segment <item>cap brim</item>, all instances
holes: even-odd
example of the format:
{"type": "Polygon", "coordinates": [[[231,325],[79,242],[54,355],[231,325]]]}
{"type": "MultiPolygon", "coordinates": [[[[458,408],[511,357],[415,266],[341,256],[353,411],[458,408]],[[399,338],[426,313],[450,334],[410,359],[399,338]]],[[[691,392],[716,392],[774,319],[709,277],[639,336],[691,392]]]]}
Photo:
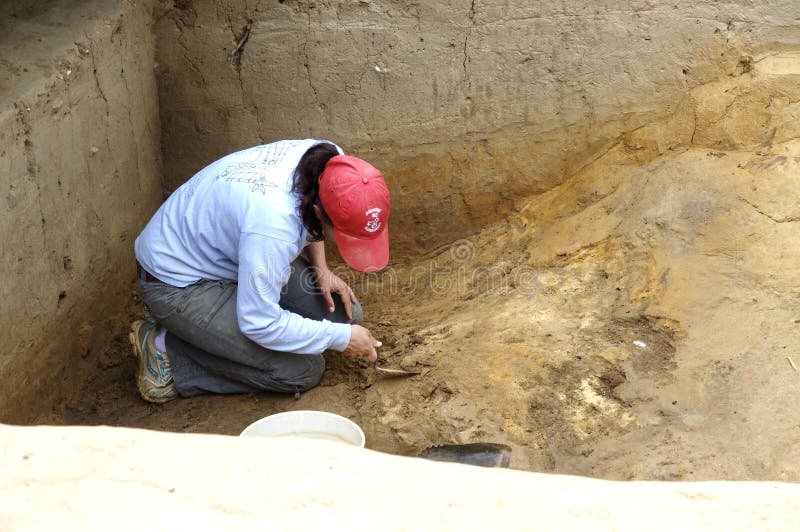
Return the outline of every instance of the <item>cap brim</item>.
{"type": "Polygon", "coordinates": [[[381,270],[387,265],[389,257],[389,241],[388,228],[384,229],[378,236],[372,239],[357,239],[339,231],[334,228],[334,236],[340,254],[347,264],[355,270],[369,273],[381,270]]]}

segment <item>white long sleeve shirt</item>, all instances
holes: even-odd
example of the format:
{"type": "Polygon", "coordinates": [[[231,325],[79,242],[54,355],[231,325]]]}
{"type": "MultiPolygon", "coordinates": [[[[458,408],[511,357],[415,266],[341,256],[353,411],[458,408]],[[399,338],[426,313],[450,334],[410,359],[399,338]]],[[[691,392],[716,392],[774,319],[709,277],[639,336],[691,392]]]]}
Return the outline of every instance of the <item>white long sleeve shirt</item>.
{"type": "Polygon", "coordinates": [[[350,325],[307,319],[281,308],[278,304],[281,290],[289,278],[290,264],[307,244],[307,234],[297,210],[299,199],[291,190],[294,169],[307,149],[323,141],[307,139],[281,141],[244,150],[228,155],[204,168],[175,191],[158,210],[134,243],[136,258],[148,272],[169,285],[183,287],[203,279],[238,281],[237,310],[239,327],[245,335],[265,348],[299,354],[318,354],[329,348],[343,351],[350,341],[350,325]]]}

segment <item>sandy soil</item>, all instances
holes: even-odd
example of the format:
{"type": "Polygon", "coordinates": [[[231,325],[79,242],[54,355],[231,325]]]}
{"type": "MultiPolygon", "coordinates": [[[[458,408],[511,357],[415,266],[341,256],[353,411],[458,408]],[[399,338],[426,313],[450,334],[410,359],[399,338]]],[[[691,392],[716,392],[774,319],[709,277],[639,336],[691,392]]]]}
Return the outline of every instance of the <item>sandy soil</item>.
{"type": "MultiPolygon", "coordinates": [[[[789,134],[753,145],[753,124],[774,121],[761,105],[768,94],[775,94],[775,61],[770,72],[749,69],[734,89],[695,90],[689,111],[695,115],[693,140],[707,137],[706,146],[659,144],[677,126],[669,122],[624,138],[557,188],[531,198],[502,222],[415,260],[395,263],[381,275],[359,276],[343,271],[363,300],[367,324],[385,344],[381,355],[392,364],[422,370],[419,377],[386,380],[357,362],[331,355],[323,385],[295,399],[266,394],[181,400],[161,406],[148,405],[137,397],[124,322],[114,347],[100,358],[97,372],[76,400],[44,420],[54,422],[122,425],[179,431],[235,434],[258,417],[289,409],[323,409],[350,417],[364,428],[370,449],[412,455],[430,443],[492,441],[512,446],[512,468],[620,479],[751,479],[800,480],[800,416],[796,408],[800,376],[790,362],[800,365],[800,202],[800,143],[789,134]]],[[[796,93],[793,70],[780,79],[796,93]]]]}

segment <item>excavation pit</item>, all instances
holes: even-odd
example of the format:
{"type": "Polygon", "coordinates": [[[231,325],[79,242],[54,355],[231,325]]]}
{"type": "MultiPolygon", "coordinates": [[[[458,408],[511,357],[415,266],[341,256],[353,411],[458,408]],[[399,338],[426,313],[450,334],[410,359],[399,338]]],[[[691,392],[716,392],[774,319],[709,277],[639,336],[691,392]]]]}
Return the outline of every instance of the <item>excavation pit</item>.
{"type": "Polygon", "coordinates": [[[491,2],[450,12],[441,5],[399,7],[394,2],[350,3],[291,2],[176,2],[170,6],[101,2],[69,16],[69,1],[46,9],[3,13],[13,30],[3,48],[10,74],[2,80],[14,109],[3,115],[7,212],[14,213],[4,250],[7,350],[1,369],[13,389],[0,410],[5,422],[118,425],[171,431],[237,434],[254,420],[280,411],[322,409],[348,417],[365,429],[368,448],[411,456],[431,443],[491,441],[512,446],[512,468],[615,479],[705,480],[710,479],[799,480],[800,434],[794,404],[800,360],[800,240],[796,236],[800,215],[800,34],[764,23],[756,7],[704,16],[704,7],[659,3],[651,12],[615,12],[552,4],[541,13],[491,2]],[[386,272],[361,276],[340,267],[365,307],[365,322],[385,344],[380,356],[396,365],[420,370],[420,376],[387,380],[365,365],[330,353],[323,383],[299,398],[270,394],[206,396],[154,406],[139,399],[127,335],[129,323],[140,316],[131,242],[158,204],[162,190],[169,192],[215,157],[242,147],[289,137],[330,138],[384,170],[393,196],[393,257],[386,272]],[[628,45],[612,38],[618,26],[630,33],[628,45]],[[572,20],[568,28],[554,28],[548,21],[572,20]]]}

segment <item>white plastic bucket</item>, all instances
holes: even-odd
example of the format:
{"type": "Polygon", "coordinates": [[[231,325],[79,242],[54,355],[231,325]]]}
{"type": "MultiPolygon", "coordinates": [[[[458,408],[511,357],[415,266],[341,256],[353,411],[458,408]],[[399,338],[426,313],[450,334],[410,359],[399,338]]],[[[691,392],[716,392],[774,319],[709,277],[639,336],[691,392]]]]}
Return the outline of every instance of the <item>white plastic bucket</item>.
{"type": "Polygon", "coordinates": [[[240,436],[253,437],[274,437],[291,436],[326,440],[339,442],[361,447],[365,446],[365,436],[361,428],[349,419],[332,413],[321,411],[289,411],[265,417],[253,423],[243,430],[240,436]]]}

